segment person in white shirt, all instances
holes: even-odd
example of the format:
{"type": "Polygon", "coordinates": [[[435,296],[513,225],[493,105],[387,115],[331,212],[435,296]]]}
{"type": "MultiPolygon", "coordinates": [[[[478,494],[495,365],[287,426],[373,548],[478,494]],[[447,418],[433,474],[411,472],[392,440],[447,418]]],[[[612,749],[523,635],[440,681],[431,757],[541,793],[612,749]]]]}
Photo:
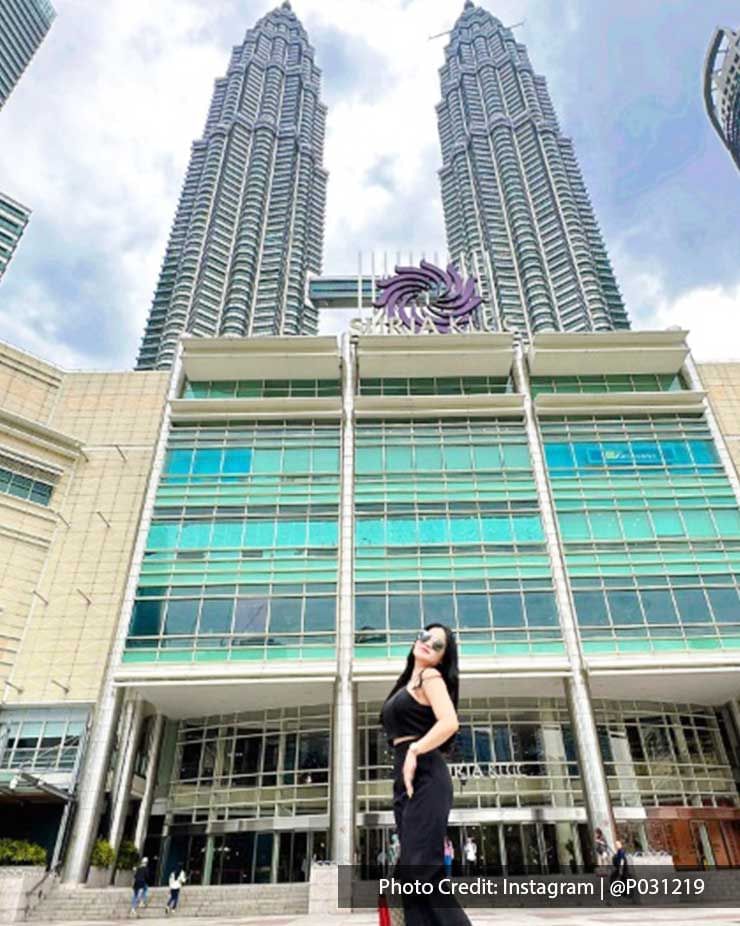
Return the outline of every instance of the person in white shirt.
{"type": "Polygon", "coordinates": [[[165,910],[166,915],[170,915],[176,910],[179,900],[180,891],[187,879],[184,871],[180,866],[176,866],[169,875],[169,885],[170,893],[165,910]]]}
{"type": "Polygon", "coordinates": [[[464,853],[466,864],[467,874],[472,874],[475,869],[477,860],[477,845],[472,837],[468,836],[464,845],[464,853]]]}

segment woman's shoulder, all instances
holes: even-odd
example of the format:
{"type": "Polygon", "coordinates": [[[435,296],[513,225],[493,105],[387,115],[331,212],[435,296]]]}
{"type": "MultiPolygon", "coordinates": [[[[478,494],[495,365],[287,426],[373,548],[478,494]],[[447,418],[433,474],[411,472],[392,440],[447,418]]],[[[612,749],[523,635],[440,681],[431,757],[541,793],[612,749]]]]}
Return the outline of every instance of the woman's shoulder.
{"type": "Polygon", "coordinates": [[[427,681],[438,678],[443,678],[442,674],[436,667],[425,667],[420,672],[418,677],[420,686],[427,681]]]}

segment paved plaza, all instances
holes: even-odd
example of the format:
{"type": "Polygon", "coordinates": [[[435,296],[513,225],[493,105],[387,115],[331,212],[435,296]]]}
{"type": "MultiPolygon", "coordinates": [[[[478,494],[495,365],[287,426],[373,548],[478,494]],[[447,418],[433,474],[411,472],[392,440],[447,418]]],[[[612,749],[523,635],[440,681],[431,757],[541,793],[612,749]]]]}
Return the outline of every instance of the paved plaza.
{"type": "MultiPolygon", "coordinates": [[[[649,920],[651,924],[675,924],[678,917],[682,926],[740,926],[740,907],[729,908],[693,907],[679,910],[639,907],[635,909],[544,909],[525,911],[512,909],[469,911],[472,926],[565,926],[576,923],[586,926],[641,926],[649,920]]],[[[379,919],[374,911],[360,913],[329,915],[267,916],[236,918],[198,918],[198,926],[215,926],[220,923],[229,926],[318,926],[375,926],[379,919]]],[[[147,926],[162,926],[172,920],[146,917],[147,926]]],[[[65,926],[96,926],[89,920],[82,923],[66,922],[65,926]]],[[[110,919],[97,921],[101,925],[122,922],[110,919]]],[[[38,921],[34,926],[48,926],[38,921]]]]}

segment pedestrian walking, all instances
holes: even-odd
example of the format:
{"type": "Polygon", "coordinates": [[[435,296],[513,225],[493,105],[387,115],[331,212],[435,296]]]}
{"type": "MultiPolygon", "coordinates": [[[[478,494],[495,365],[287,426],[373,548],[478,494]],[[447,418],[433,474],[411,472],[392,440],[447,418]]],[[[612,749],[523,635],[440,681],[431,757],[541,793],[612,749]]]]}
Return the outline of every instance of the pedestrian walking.
{"type": "Polygon", "coordinates": [[[180,865],[177,865],[170,874],[169,879],[169,888],[170,892],[165,911],[166,915],[171,915],[177,908],[181,889],[187,880],[186,874],[180,865]]]}
{"type": "Polygon", "coordinates": [[[134,874],[134,879],[130,917],[137,917],[139,905],[148,906],[148,857],[143,857],[134,874]]]}
{"type": "Polygon", "coordinates": [[[451,877],[454,857],[454,846],[448,835],[446,834],[444,844],[444,857],[445,873],[447,877],[451,877]]]}
{"type": "Polygon", "coordinates": [[[464,845],[464,851],[466,874],[470,875],[474,873],[477,863],[478,848],[474,839],[470,836],[468,836],[464,845]]]}
{"type": "Polygon", "coordinates": [[[610,852],[609,847],[603,832],[599,827],[594,831],[594,849],[596,857],[597,867],[602,869],[606,869],[609,863],[610,852]]]}

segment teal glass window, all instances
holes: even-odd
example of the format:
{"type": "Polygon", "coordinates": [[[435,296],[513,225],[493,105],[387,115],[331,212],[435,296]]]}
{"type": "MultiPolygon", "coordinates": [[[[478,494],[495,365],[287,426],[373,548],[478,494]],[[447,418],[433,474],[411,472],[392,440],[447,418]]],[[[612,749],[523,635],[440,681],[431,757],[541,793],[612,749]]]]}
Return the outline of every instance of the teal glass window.
{"type": "Polygon", "coordinates": [[[421,625],[420,601],[418,596],[402,595],[390,595],[389,600],[389,624],[392,629],[405,629],[418,630],[421,625]]]}
{"type": "Polygon", "coordinates": [[[636,592],[625,590],[608,590],[607,594],[612,620],[615,625],[626,624],[639,624],[643,622],[643,617],[640,606],[639,598],[636,592]]]}
{"type": "Polygon", "coordinates": [[[0,466],[0,492],[45,506],[49,506],[54,486],[48,483],[0,466]]]}
{"type": "Polygon", "coordinates": [[[300,598],[272,598],[270,605],[270,634],[276,634],[301,632],[301,617],[302,603],[300,598]]]}
{"type": "Polygon", "coordinates": [[[335,626],[336,616],[336,607],[334,598],[308,598],[305,605],[304,628],[306,632],[325,631],[333,630],[335,626]]]}
{"type": "Polygon", "coordinates": [[[132,636],[155,636],[159,634],[160,630],[163,606],[163,602],[159,600],[139,600],[135,602],[132,616],[130,632],[132,636]]]}
{"type": "Polygon", "coordinates": [[[457,596],[458,620],[461,628],[470,628],[489,627],[490,621],[487,595],[470,595],[464,594],[457,596]]]}
{"type": "Polygon", "coordinates": [[[234,607],[233,599],[207,599],[203,600],[200,616],[199,632],[204,634],[219,633],[229,633],[231,629],[232,614],[234,607]]]}
{"type": "Polygon", "coordinates": [[[386,601],[385,597],[375,596],[358,596],[355,600],[355,625],[358,630],[367,629],[381,629],[386,627],[386,601]]]}
{"type": "Polygon", "coordinates": [[[590,626],[599,627],[609,626],[609,617],[603,592],[592,592],[580,591],[574,593],[574,600],[579,624],[584,627],[590,626]]]}
{"type": "Polygon", "coordinates": [[[234,617],[234,634],[260,634],[265,632],[267,624],[268,610],[268,600],[263,598],[239,598],[236,602],[234,617]]]}
{"type": "Polygon", "coordinates": [[[168,635],[183,634],[192,634],[195,630],[200,602],[196,599],[171,599],[168,604],[165,620],[164,633],[168,635]]]}
{"type": "Polygon", "coordinates": [[[216,449],[211,448],[196,450],[192,470],[193,474],[214,474],[220,472],[223,455],[223,449],[216,449]]]}

